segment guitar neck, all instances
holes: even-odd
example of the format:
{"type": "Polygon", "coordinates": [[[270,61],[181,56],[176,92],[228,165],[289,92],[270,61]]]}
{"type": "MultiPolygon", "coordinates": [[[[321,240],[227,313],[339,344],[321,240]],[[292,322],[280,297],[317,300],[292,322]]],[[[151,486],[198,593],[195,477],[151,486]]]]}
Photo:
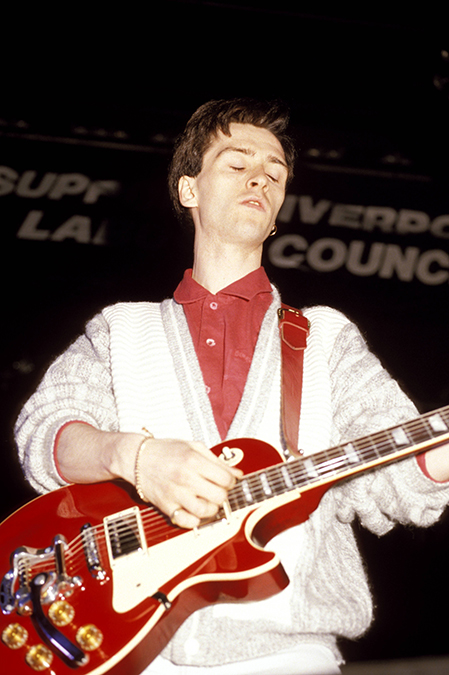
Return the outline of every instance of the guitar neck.
{"type": "Polygon", "coordinates": [[[236,511],[286,493],[293,490],[302,490],[320,485],[325,485],[383,464],[389,463],[413,454],[431,449],[449,441],[449,405],[405,423],[317,453],[309,456],[273,466],[263,470],[247,475],[230,491],[228,500],[231,511],[236,511]]]}

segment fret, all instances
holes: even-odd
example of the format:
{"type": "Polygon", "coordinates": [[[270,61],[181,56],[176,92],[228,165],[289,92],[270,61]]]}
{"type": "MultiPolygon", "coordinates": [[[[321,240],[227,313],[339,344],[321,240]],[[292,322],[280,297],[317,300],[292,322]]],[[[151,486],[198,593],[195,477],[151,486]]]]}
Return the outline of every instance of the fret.
{"type": "MultiPolygon", "coordinates": [[[[251,504],[262,502],[280,492],[281,494],[286,491],[283,487],[276,490],[276,485],[269,477],[269,472],[273,474],[273,466],[271,468],[258,474],[253,474],[249,476],[244,480],[238,483],[230,492],[232,498],[236,492],[241,492],[241,499],[237,499],[239,508],[243,508],[251,504]]],[[[231,510],[235,510],[232,502],[231,504],[231,510]]]]}
{"type": "Polygon", "coordinates": [[[311,480],[309,475],[305,469],[304,465],[304,461],[302,459],[293,461],[289,466],[289,474],[293,482],[295,487],[299,487],[307,485],[311,480]]]}
{"type": "Polygon", "coordinates": [[[298,487],[307,485],[318,478],[340,473],[346,468],[347,464],[345,456],[341,453],[341,449],[337,447],[329,451],[322,451],[304,460],[299,460],[300,463],[295,468],[295,485],[298,487]]]}
{"type": "Polygon", "coordinates": [[[427,417],[427,421],[432,430],[436,434],[443,433],[448,431],[448,427],[443,419],[439,413],[435,413],[427,417]]]}
{"type": "Polygon", "coordinates": [[[449,407],[447,407],[439,410],[438,412],[440,415],[442,419],[444,419],[449,428],[449,407]]]}
{"type": "Polygon", "coordinates": [[[387,457],[397,452],[397,445],[396,443],[388,431],[386,432],[382,432],[384,440],[384,444],[383,455],[387,457]]]}
{"type": "Polygon", "coordinates": [[[228,494],[228,502],[231,512],[236,511],[245,507],[255,502],[249,483],[248,479],[245,478],[234,486],[228,494]]]}
{"type": "Polygon", "coordinates": [[[391,435],[395,444],[399,448],[410,445],[410,441],[407,435],[402,427],[397,427],[392,429],[391,430],[391,435]]]}
{"type": "Polygon", "coordinates": [[[435,434],[432,430],[431,426],[425,418],[421,420],[417,420],[406,425],[407,431],[409,435],[413,445],[417,445],[432,438],[435,434]]]}
{"type": "Polygon", "coordinates": [[[279,495],[283,494],[288,491],[295,488],[297,484],[294,480],[294,475],[287,464],[281,464],[271,468],[270,475],[270,485],[274,494],[279,495]]]}
{"type": "Polygon", "coordinates": [[[400,456],[418,451],[417,447],[440,436],[449,437],[449,406],[402,424],[306,457],[268,467],[261,471],[245,476],[229,493],[228,502],[232,511],[249,507],[296,489],[302,488],[315,483],[330,481],[335,476],[362,471],[365,466],[391,461],[400,456]]]}
{"type": "Polygon", "coordinates": [[[304,459],[303,464],[305,470],[310,478],[318,478],[319,474],[315,466],[315,465],[314,461],[312,457],[306,457],[308,458],[304,459]]]}
{"type": "Polygon", "coordinates": [[[284,483],[287,489],[288,490],[293,489],[294,485],[291,479],[289,470],[287,466],[288,465],[283,464],[280,468],[280,471],[284,480],[284,483]]]}
{"type": "Polygon", "coordinates": [[[315,466],[320,476],[327,476],[342,472],[347,466],[347,461],[345,456],[341,452],[341,448],[337,448],[330,451],[325,451],[316,455],[316,459],[315,466]]]}
{"type": "Polygon", "coordinates": [[[244,498],[247,503],[251,503],[255,501],[254,500],[250,489],[247,480],[242,480],[240,484],[240,485],[242,489],[244,498]]]}
{"type": "Polygon", "coordinates": [[[357,464],[361,461],[360,460],[359,456],[355,449],[353,443],[349,443],[344,446],[343,445],[343,450],[346,456],[346,457],[350,464],[357,464]]]}
{"type": "Polygon", "coordinates": [[[260,475],[260,479],[262,487],[264,494],[268,497],[272,496],[273,493],[269,482],[266,473],[261,473],[260,475]]]}
{"type": "Polygon", "coordinates": [[[367,463],[376,459],[382,456],[380,444],[377,444],[375,438],[384,438],[384,436],[380,434],[370,436],[366,436],[365,438],[354,441],[353,442],[359,456],[361,463],[367,463]]]}

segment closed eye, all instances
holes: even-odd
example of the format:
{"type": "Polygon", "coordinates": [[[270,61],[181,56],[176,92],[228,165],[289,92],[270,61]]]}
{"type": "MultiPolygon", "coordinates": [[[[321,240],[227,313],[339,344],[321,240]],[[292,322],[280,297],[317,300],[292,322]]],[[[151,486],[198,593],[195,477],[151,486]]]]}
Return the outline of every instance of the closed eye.
{"type": "MultiPolygon", "coordinates": [[[[230,168],[235,171],[238,172],[244,171],[246,167],[240,166],[231,165],[230,168]]],[[[279,183],[279,179],[275,176],[270,174],[267,174],[268,179],[272,181],[274,183],[279,183]]]]}

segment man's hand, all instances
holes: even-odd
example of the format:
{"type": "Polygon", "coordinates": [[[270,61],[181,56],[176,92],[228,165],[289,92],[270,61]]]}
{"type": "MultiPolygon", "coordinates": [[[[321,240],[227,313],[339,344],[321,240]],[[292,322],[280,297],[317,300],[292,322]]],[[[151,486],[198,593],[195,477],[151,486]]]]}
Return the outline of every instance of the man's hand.
{"type": "Polygon", "coordinates": [[[87,424],[73,422],[62,430],[55,452],[60,473],[67,482],[90,483],[122,478],[134,485],[136,456],[139,451],[138,461],[140,489],[146,499],[170,517],[176,512],[175,524],[187,528],[196,527],[203,518],[213,517],[227,497],[228,492],[243,473],[238,469],[229,467],[201,443],[167,439],[150,438],[141,446],[145,438],[142,434],[101,431],[87,424]]]}
{"type": "Polygon", "coordinates": [[[449,480],[449,443],[440,447],[430,450],[425,453],[425,462],[428,473],[435,481],[441,482],[445,482],[449,480]]]}
{"type": "Polygon", "coordinates": [[[196,527],[202,519],[214,516],[227,497],[228,490],[234,486],[237,478],[241,477],[242,473],[239,469],[229,467],[219,459],[201,443],[195,442],[190,443],[171,439],[149,439],[142,447],[139,457],[139,465],[140,487],[145,497],[167,515],[171,516],[176,512],[175,523],[181,527],[190,528],[196,527]]]}

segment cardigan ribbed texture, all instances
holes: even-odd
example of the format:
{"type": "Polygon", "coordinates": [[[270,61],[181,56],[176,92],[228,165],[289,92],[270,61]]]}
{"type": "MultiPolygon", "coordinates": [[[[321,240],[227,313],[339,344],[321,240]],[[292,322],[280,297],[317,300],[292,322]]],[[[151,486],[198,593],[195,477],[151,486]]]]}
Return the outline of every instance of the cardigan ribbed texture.
{"type": "MultiPolygon", "coordinates": [[[[195,612],[180,628],[162,654],[174,662],[189,665],[218,665],[291,648],[301,642],[319,642],[331,647],[340,661],[336,637],[355,638],[367,630],[372,618],[372,600],[351,525],[355,517],[379,536],[389,531],[397,522],[428,526],[437,520],[449,500],[449,485],[435,483],[424,476],[413,457],[342,482],[328,491],[308,521],[275,537],[266,547],[277,551],[290,578],[290,585],[277,596],[255,603],[215,605],[195,612]]],[[[22,410],[15,428],[20,459],[29,482],[41,493],[65,484],[56,471],[53,456],[54,439],[59,428],[70,420],[84,421],[104,430],[140,432],[144,425],[156,436],[200,440],[210,447],[220,440],[182,307],[170,299],[160,303],[123,303],[107,308],[88,323],[85,333],[52,364],[38,389],[22,410]]],[[[358,329],[342,314],[327,307],[313,307],[303,311],[312,324],[304,361],[303,401],[298,442],[306,455],[416,417],[416,409],[368,349],[358,329]]],[[[284,451],[280,420],[280,351],[276,311],[280,301],[274,289],[275,298],[264,319],[241,402],[227,438],[247,436],[259,438],[284,451]]]]}

